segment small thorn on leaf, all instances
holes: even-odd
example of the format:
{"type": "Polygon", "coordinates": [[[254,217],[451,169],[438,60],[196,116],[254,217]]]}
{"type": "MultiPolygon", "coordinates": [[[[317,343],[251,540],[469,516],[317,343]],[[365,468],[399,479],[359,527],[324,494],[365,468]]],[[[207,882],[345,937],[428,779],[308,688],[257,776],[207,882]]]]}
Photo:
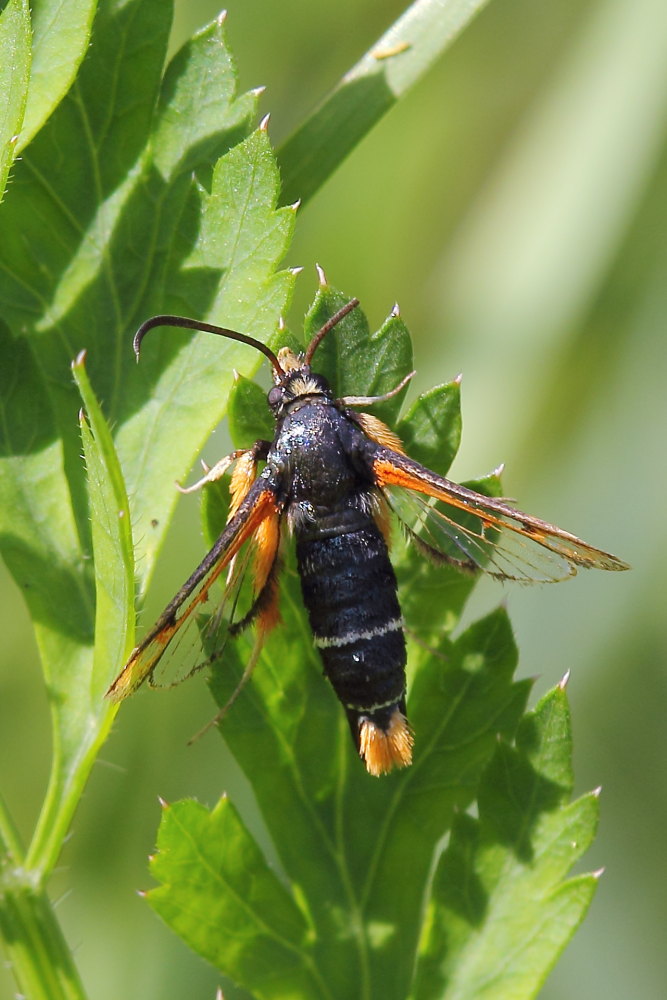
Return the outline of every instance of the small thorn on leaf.
{"type": "Polygon", "coordinates": [[[292,275],[297,276],[304,270],[303,266],[296,266],[288,268],[288,270],[292,275]]]}
{"type": "Polygon", "coordinates": [[[266,132],[268,131],[268,127],[270,118],[270,112],[261,119],[259,127],[259,131],[266,132]]]}
{"type": "Polygon", "coordinates": [[[396,318],[400,316],[400,308],[398,303],[396,302],[393,306],[390,314],[392,318],[396,318]]]}
{"type": "Polygon", "coordinates": [[[568,669],[559,683],[558,686],[560,690],[565,690],[569,681],[570,677],[570,670],[568,669]]]}
{"type": "Polygon", "coordinates": [[[461,372],[457,374],[457,376],[453,379],[453,383],[460,386],[462,382],[463,377],[463,373],[461,372]]]}
{"type": "Polygon", "coordinates": [[[136,894],[141,898],[146,898],[147,894],[147,890],[136,890],[136,894]]]}
{"type": "Polygon", "coordinates": [[[233,368],[232,375],[233,373],[233,379],[234,383],[238,383],[241,379],[241,375],[237,369],[233,368]]]}
{"type": "Polygon", "coordinates": [[[299,198],[294,202],[287,206],[290,210],[291,209],[296,212],[300,207],[301,203],[301,199],[299,198]]]}
{"type": "Polygon", "coordinates": [[[602,786],[600,785],[595,788],[591,793],[595,798],[599,798],[602,792],[602,786]]]}
{"type": "Polygon", "coordinates": [[[84,407],[80,408],[78,414],[78,418],[80,423],[84,423],[86,419],[85,414],[84,407]]]}
{"type": "Polygon", "coordinates": [[[222,9],[216,19],[219,26],[222,26],[226,20],[228,13],[226,9],[222,9]]]}
{"type": "Polygon", "coordinates": [[[591,873],[594,878],[599,879],[605,873],[605,869],[606,868],[602,867],[591,873]]]}
{"type": "Polygon", "coordinates": [[[250,94],[255,97],[259,97],[263,95],[267,88],[263,85],[251,89],[250,94]]]}
{"type": "Polygon", "coordinates": [[[315,267],[317,272],[320,287],[324,288],[328,286],[328,281],[324,269],[320,265],[316,263],[315,267]]]}
{"type": "Polygon", "coordinates": [[[158,796],[158,800],[160,805],[162,809],[166,809],[165,810],[169,808],[169,803],[164,799],[160,796],[158,796]]]}
{"type": "Polygon", "coordinates": [[[278,320],[278,330],[282,332],[286,329],[286,323],[283,316],[281,315],[278,320]]]}
{"type": "Polygon", "coordinates": [[[492,475],[496,477],[496,478],[500,478],[503,474],[505,470],[505,464],[506,463],[502,462],[493,470],[492,475]]]}
{"type": "Polygon", "coordinates": [[[126,511],[124,509],[120,509],[118,512],[118,517],[119,519],[123,519],[126,515],[126,511]]]}
{"type": "Polygon", "coordinates": [[[85,349],[83,349],[77,355],[73,365],[78,366],[82,366],[85,364],[87,353],[85,349]]]}
{"type": "Polygon", "coordinates": [[[201,465],[204,472],[206,474],[209,472],[211,467],[202,459],[200,459],[201,465]]]}

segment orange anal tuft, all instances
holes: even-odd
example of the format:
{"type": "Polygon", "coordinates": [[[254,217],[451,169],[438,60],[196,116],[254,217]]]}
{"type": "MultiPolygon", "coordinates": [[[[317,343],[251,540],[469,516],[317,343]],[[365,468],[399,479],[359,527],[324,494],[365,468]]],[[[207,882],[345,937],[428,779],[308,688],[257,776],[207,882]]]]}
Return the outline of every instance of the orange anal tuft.
{"type": "Polygon", "coordinates": [[[362,718],[359,729],[359,751],[369,773],[374,776],[379,776],[395,769],[409,766],[412,762],[413,737],[406,718],[397,707],[391,717],[388,727],[385,731],[370,718],[362,718]]]}

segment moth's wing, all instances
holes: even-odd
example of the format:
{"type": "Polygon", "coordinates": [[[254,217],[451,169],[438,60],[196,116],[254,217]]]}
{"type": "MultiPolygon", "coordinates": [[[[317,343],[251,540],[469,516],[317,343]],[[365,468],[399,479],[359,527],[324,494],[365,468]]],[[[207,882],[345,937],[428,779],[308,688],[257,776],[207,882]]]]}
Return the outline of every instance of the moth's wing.
{"type": "Polygon", "coordinates": [[[405,456],[386,447],[373,446],[370,459],[374,480],[384,491],[391,506],[424,553],[463,570],[481,569],[498,579],[528,582],[555,582],[576,574],[578,568],[627,569],[627,564],[611,554],[590,545],[568,532],[514,508],[504,500],[486,497],[440,476],[405,456]]]}
{"type": "MultiPolygon", "coordinates": [[[[194,614],[208,599],[209,589],[231,562],[242,547],[267,519],[278,519],[277,489],[267,478],[259,477],[253,484],[244,499],[208,554],[161,614],[154,626],[134,650],[125,666],[106,693],[111,700],[120,701],[135,691],[154,671],[170,644],[189,622],[194,621],[194,614]]],[[[234,595],[244,567],[242,563],[234,569],[233,577],[225,592],[228,599],[234,595]]],[[[215,612],[206,627],[213,630],[220,625],[221,612],[215,612]]]]}

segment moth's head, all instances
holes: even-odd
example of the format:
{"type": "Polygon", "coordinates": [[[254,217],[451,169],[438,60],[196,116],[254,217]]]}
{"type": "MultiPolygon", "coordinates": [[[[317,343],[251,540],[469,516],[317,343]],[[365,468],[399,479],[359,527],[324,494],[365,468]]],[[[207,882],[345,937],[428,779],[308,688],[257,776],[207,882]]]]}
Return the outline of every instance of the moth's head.
{"type": "Polygon", "coordinates": [[[318,347],[327,334],[351,311],[359,304],[358,299],[352,299],[327,320],[314,336],[303,354],[295,354],[290,348],[284,347],[280,349],[277,356],[272,363],[274,384],[267,397],[269,405],[277,419],[281,416],[295,403],[308,397],[318,397],[332,398],[331,388],[325,378],[311,371],[311,361],[318,347]]]}
{"type": "Polygon", "coordinates": [[[311,397],[333,398],[329,382],[322,376],[311,371],[310,364],[306,362],[304,354],[296,354],[290,349],[285,347],[279,350],[277,357],[281,372],[274,368],[273,374],[274,386],[268,391],[267,400],[276,418],[283,416],[294,404],[311,397]]]}

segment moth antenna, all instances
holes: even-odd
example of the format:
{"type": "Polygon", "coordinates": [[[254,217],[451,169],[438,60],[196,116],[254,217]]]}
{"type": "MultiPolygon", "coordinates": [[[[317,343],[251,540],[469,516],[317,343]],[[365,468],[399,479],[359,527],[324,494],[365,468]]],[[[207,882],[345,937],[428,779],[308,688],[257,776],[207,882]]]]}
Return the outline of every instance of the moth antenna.
{"type": "Polygon", "coordinates": [[[359,305],[359,299],[353,298],[336,312],[320,329],[314,336],[307,349],[304,358],[304,363],[309,365],[316,350],[323,339],[345,316],[359,305]]]}
{"type": "Polygon", "coordinates": [[[185,317],[167,314],[162,314],[150,318],[141,325],[134,336],[133,343],[134,351],[138,362],[142,342],[146,334],[156,326],[170,326],[212,333],[249,345],[262,353],[267,357],[276,373],[281,377],[285,375],[284,370],[273,351],[265,344],[253,337],[232,330],[185,317]]]}

